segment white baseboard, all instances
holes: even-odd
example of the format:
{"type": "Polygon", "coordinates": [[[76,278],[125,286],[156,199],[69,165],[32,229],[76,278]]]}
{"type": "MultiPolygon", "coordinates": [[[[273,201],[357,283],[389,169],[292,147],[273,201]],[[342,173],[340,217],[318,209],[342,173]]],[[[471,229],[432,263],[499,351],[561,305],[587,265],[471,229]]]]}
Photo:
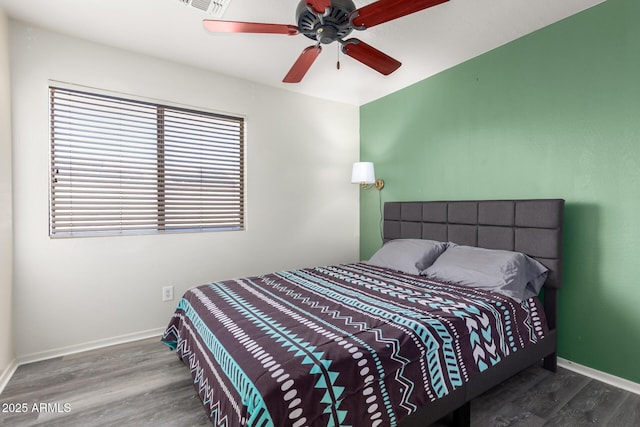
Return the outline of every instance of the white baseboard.
{"type": "Polygon", "coordinates": [[[18,357],[18,366],[25,364],[68,355],[102,348],[115,345],[127,343],[144,339],[156,337],[160,337],[166,328],[159,328],[108,338],[84,343],[30,354],[18,357]]]}
{"type": "Polygon", "coordinates": [[[4,389],[15,372],[18,366],[18,363],[16,359],[13,359],[9,364],[5,370],[1,373],[0,378],[0,395],[4,390],[4,389]]]}
{"type": "Polygon", "coordinates": [[[640,384],[591,368],[562,358],[558,358],[558,366],[600,381],[618,388],[620,388],[636,394],[640,395],[640,384]]]}

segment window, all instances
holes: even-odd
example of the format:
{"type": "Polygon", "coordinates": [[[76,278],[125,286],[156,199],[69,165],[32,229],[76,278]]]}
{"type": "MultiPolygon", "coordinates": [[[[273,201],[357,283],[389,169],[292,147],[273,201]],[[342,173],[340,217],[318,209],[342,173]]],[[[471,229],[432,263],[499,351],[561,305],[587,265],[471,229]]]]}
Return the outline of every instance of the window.
{"type": "Polygon", "coordinates": [[[50,86],[51,157],[50,236],[58,237],[192,231],[239,230],[244,228],[244,119],[206,112],[50,86]]]}

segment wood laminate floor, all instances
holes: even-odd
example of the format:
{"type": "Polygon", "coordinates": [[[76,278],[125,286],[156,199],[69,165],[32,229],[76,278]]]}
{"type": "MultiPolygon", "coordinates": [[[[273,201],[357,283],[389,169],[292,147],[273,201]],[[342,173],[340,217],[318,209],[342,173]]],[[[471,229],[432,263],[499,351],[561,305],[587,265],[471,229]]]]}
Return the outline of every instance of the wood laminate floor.
{"type": "MultiPolygon", "coordinates": [[[[179,427],[211,426],[194,389],[189,371],[167,347],[159,343],[159,339],[150,339],[19,366],[0,397],[0,426],[100,427],[105,426],[173,426],[179,427]]],[[[471,402],[472,427],[540,427],[608,426],[615,427],[640,427],[640,396],[563,369],[554,374],[537,367],[532,367],[471,402]]],[[[443,427],[448,424],[443,420],[432,427],[443,427]]]]}

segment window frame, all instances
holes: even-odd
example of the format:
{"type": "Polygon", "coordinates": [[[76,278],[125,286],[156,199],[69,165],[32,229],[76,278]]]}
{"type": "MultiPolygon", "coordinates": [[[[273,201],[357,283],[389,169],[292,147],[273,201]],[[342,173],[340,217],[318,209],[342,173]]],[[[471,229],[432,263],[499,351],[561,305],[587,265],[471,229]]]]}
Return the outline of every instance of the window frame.
{"type": "MultiPolygon", "coordinates": [[[[50,151],[49,182],[49,237],[53,239],[64,238],[151,234],[166,234],[223,231],[244,231],[246,226],[246,116],[237,114],[223,113],[205,108],[188,106],[127,94],[54,81],[49,81],[48,89],[49,103],[49,147],[50,151]],[[157,196],[154,209],[157,220],[155,226],[149,229],[151,221],[147,219],[144,226],[109,226],[101,230],[73,226],[73,219],[60,223],[60,205],[57,198],[60,194],[60,185],[57,180],[59,170],[57,161],[59,141],[55,131],[60,129],[59,120],[53,115],[57,113],[54,95],[56,91],[97,98],[111,102],[133,103],[141,106],[155,108],[156,118],[155,156],[157,161],[154,173],[157,179],[155,186],[157,196]],[[200,210],[202,216],[216,211],[224,203],[213,201],[217,197],[208,200],[206,196],[221,195],[217,192],[208,193],[202,176],[207,174],[205,166],[200,166],[201,173],[200,192],[195,202],[179,202],[181,191],[175,181],[184,178],[183,172],[173,175],[168,175],[166,163],[170,156],[167,152],[167,135],[165,114],[168,110],[176,117],[209,118],[217,123],[226,121],[237,127],[237,139],[231,143],[223,142],[224,149],[233,149],[233,155],[228,156],[237,159],[230,162],[237,170],[230,174],[233,182],[223,193],[233,199],[226,214],[222,214],[221,219],[230,223],[215,225],[213,220],[202,222],[194,219],[190,225],[175,226],[175,220],[180,214],[168,212],[171,208],[179,210],[184,204],[196,204],[198,200],[207,207],[200,210]],[[170,208],[168,205],[169,197],[166,190],[170,187],[173,191],[173,200],[170,208]],[[175,180],[171,187],[167,182],[170,177],[175,180]]],[[[189,165],[197,169],[196,163],[206,163],[201,157],[196,161],[193,153],[183,157],[192,157],[191,163],[181,160],[177,166],[189,165]]],[[[69,216],[73,217],[73,200],[68,207],[69,216]]],[[[204,155],[210,155],[221,150],[210,148],[204,155]]],[[[123,211],[122,205],[114,204],[114,210],[123,211]]],[[[174,132],[172,137],[176,140],[181,139],[178,133],[174,132]]],[[[195,129],[203,133],[202,129],[188,127],[186,132],[195,129]]],[[[133,157],[121,156],[125,163],[133,157]]],[[[70,171],[69,183],[75,178],[70,171]]],[[[101,148],[105,143],[98,143],[96,147],[101,148]]],[[[220,138],[217,132],[213,138],[220,138]]],[[[209,145],[219,145],[211,141],[209,145]]],[[[174,118],[176,124],[180,118],[174,118]]],[[[152,206],[145,204],[145,208],[152,206]]],[[[201,146],[208,145],[203,142],[201,146]]]]}

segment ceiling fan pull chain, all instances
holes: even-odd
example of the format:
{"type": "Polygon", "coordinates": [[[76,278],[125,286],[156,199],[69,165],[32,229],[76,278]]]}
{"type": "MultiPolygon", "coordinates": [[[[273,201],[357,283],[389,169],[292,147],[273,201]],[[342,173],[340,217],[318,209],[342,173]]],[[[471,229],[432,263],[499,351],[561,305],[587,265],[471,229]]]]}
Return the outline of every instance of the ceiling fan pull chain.
{"type": "Polygon", "coordinates": [[[339,59],[340,51],[340,45],[338,45],[337,54],[337,62],[336,64],[337,70],[340,70],[340,57],[339,59]]]}

